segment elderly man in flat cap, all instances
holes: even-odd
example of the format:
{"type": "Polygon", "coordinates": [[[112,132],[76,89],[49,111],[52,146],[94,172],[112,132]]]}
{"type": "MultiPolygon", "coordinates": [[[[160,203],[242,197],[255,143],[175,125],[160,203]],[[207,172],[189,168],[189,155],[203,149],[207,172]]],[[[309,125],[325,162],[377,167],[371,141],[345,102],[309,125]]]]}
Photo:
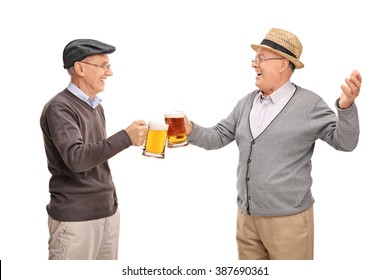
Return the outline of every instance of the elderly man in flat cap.
{"type": "Polygon", "coordinates": [[[144,143],[147,131],[146,123],[141,120],[135,121],[126,128],[107,138],[106,133],[104,110],[97,94],[103,91],[106,79],[113,74],[110,66],[108,54],[115,52],[115,47],[92,39],[78,39],[71,42],[64,48],[63,55],[64,68],[68,71],[71,80],[67,88],[56,95],[44,106],[40,120],[49,170],[51,174],[49,183],[50,201],[47,207],[49,218],[49,259],[117,259],[118,253],[119,225],[120,220],[116,192],[107,160],[130,146],[138,146],[144,143]]]}
{"type": "Polygon", "coordinates": [[[272,28],[260,45],[251,45],[257,54],[252,62],[256,75],[256,84],[258,88],[241,99],[228,117],[211,128],[206,128],[186,119],[186,125],[190,143],[208,150],[221,148],[235,140],[239,150],[239,160],[237,172],[238,207],[236,236],[239,259],[259,260],[264,259],[313,259],[314,228],[313,221],[313,205],[314,201],[311,191],[311,160],[316,139],[321,139],[337,150],[352,151],[357,146],[359,133],[358,111],[354,102],[360,91],[362,79],[358,72],[354,71],[341,87],[342,93],[336,104],[337,116],[317,94],[292,83],[290,79],[295,69],[303,68],[304,64],[300,60],[302,46],[298,38],[293,34],[284,30],[272,28]]]}

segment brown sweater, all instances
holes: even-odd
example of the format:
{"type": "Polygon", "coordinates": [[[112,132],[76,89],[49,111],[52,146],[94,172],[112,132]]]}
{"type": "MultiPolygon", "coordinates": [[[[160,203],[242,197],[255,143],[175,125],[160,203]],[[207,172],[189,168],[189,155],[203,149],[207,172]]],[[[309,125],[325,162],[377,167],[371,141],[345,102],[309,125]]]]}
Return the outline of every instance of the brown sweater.
{"type": "Polygon", "coordinates": [[[49,182],[50,202],[47,206],[48,214],[57,221],[84,221],[106,217],[113,215],[117,209],[117,199],[114,185],[107,160],[131,145],[131,141],[126,132],[122,130],[108,138],[106,136],[104,109],[100,104],[94,109],[66,89],[53,97],[45,106],[40,119],[40,123],[43,135],[49,170],[52,176],[49,182]]]}

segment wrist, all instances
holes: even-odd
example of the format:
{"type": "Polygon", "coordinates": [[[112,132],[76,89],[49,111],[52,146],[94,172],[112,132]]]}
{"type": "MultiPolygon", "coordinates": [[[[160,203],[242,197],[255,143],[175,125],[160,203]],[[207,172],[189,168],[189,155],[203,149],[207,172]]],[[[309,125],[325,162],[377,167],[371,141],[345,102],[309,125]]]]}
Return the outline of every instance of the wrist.
{"type": "Polygon", "coordinates": [[[352,106],[353,102],[352,103],[348,102],[343,102],[339,101],[338,104],[339,109],[344,110],[350,108],[352,106]]]}

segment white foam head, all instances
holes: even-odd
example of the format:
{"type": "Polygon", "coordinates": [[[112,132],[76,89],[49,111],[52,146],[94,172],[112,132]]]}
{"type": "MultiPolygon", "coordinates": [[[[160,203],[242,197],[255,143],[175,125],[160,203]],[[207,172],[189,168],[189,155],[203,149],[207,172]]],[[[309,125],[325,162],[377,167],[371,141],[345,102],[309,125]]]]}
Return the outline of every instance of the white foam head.
{"type": "Polygon", "coordinates": [[[164,117],[167,118],[184,118],[185,114],[184,116],[184,112],[180,111],[172,111],[174,112],[169,112],[164,114],[164,117]]]}
{"type": "Polygon", "coordinates": [[[149,122],[149,130],[168,130],[169,125],[164,123],[152,122],[153,121],[149,122]]]}

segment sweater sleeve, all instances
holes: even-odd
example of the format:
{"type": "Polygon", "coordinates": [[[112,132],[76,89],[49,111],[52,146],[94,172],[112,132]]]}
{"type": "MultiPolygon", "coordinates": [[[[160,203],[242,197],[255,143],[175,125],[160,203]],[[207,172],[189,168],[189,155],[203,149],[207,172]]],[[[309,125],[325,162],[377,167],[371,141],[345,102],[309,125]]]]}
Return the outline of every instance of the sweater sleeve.
{"type": "Polygon", "coordinates": [[[314,108],[311,120],[312,126],[318,134],[317,136],[324,141],[337,150],[346,151],[351,151],[355,149],[358,143],[359,133],[359,125],[358,112],[355,103],[348,109],[340,109],[338,106],[338,100],[336,101],[337,115],[331,110],[325,102],[321,99],[314,108]]]}
{"type": "Polygon", "coordinates": [[[97,139],[96,142],[90,143],[85,143],[81,133],[78,116],[65,105],[58,103],[51,105],[47,116],[47,121],[48,129],[51,135],[53,142],[66,165],[74,172],[84,172],[105,162],[110,158],[131,145],[131,141],[126,132],[122,130],[106,139],[97,139]]]}
{"type": "Polygon", "coordinates": [[[207,150],[212,150],[221,148],[232,142],[235,138],[236,120],[236,109],[231,112],[231,114],[227,118],[222,120],[218,124],[213,127],[206,128],[199,125],[193,122],[193,129],[188,139],[191,144],[201,147],[207,150]]]}

